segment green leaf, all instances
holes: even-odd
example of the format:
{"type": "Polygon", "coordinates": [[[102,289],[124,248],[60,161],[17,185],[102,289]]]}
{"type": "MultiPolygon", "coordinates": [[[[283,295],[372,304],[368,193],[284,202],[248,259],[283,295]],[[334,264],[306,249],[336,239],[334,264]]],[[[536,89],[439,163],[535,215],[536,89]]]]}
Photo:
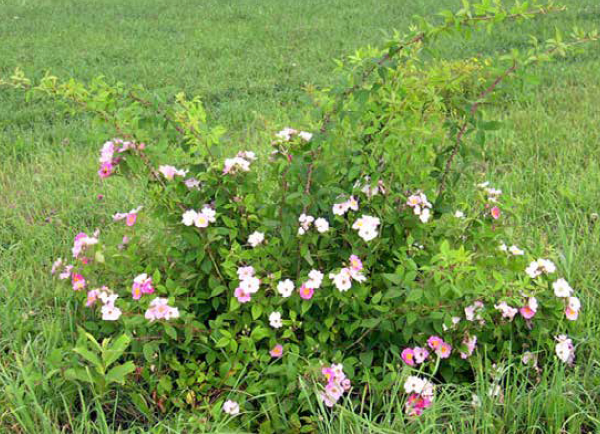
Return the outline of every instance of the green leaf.
{"type": "Polygon", "coordinates": [[[261,315],[263,311],[263,309],[261,305],[257,303],[256,303],[252,305],[251,311],[253,320],[254,320],[258,319],[261,315]]]}
{"type": "Polygon", "coordinates": [[[82,368],[70,368],[65,371],[65,377],[69,380],[74,381],[87,382],[93,384],[94,382],[92,377],[89,372],[82,368]]]}
{"type": "Polygon", "coordinates": [[[227,346],[228,344],[229,346],[230,338],[228,337],[222,337],[216,342],[215,347],[218,348],[222,348],[227,346]]]}
{"type": "Polygon", "coordinates": [[[81,356],[93,365],[99,373],[104,373],[104,367],[99,357],[87,348],[83,347],[77,347],[72,350],[81,356]]]}
{"type": "Polygon", "coordinates": [[[164,327],[165,331],[169,337],[170,336],[173,340],[176,340],[177,338],[177,332],[175,328],[169,324],[166,324],[165,322],[164,327]]]}
{"type": "Polygon", "coordinates": [[[129,345],[131,340],[127,334],[123,334],[116,340],[110,345],[109,349],[104,352],[102,356],[104,362],[104,366],[107,368],[115,362],[122,355],[129,345]]]}
{"type": "Polygon", "coordinates": [[[125,363],[114,367],[109,371],[105,377],[107,384],[115,383],[124,384],[126,376],[131,373],[135,371],[135,365],[131,360],[125,363]]]}

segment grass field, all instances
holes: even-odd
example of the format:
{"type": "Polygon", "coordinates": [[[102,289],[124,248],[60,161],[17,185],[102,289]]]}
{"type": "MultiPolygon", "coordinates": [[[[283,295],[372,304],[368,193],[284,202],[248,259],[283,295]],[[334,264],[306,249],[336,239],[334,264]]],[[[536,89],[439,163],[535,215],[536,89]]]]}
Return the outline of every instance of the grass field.
{"type": "MultiPolygon", "coordinates": [[[[114,0],[0,0],[0,75],[6,75],[19,65],[29,76],[40,77],[46,69],[61,77],[87,80],[101,74],[131,84],[142,84],[162,96],[181,91],[202,96],[212,119],[228,127],[227,145],[262,151],[255,132],[268,125],[281,126],[303,115],[303,85],[328,86],[332,77],[333,59],[347,55],[360,46],[379,43],[384,32],[407,27],[413,14],[425,15],[461,4],[451,0],[303,0],[218,1],[114,0]]],[[[432,422],[444,418],[461,433],[461,419],[474,418],[479,432],[555,432],[580,432],[582,424],[600,433],[600,359],[598,303],[600,280],[600,48],[598,43],[579,55],[532,69],[540,84],[513,91],[511,103],[496,113],[506,124],[487,146],[484,159],[476,168],[516,201],[521,220],[518,234],[524,246],[542,237],[555,245],[566,277],[581,296],[584,308],[582,319],[587,360],[580,360],[576,371],[567,375],[560,368],[546,372],[536,390],[525,390],[518,381],[519,367],[509,381],[503,406],[488,399],[474,413],[469,406],[470,390],[448,387],[432,415],[422,421],[422,432],[440,432],[432,422]],[[467,404],[458,404],[458,396],[467,397],[467,404]]],[[[71,294],[53,286],[48,271],[52,260],[65,252],[72,240],[74,228],[89,229],[102,226],[107,216],[133,202],[144,193],[118,183],[102,184],[96,176],[97,150],[108,132],[94,127],[87,116],[63,114],[52,102],[26,101],[20,91],[0,90],[0,432],[111,432],[110,422],[91,424],[82,410],[65,408],[46,364],[54,349],[74,339],[76,325],[71,294]],[[99,193],[110,199],[110,210],[96,197],[99,193]]],[[[498,51],[525,42],[528,33],[549,37],[556,27],[567,30],[576,25],[587,29],[600,27],[600,3],[596,0],[563,0],[569,11],[521,25],[504,26],[487,37],[477,35],[468,54],[456,43],[448,51],[455,57],[498,51]]],[[[388,419],[347,411],[342,419],[322,426],[322,432],[394,432],[405,429],[391,411],[388,419]]],[[[175,419],[159,423],[154,432],[193,432],[200,427],[187,424],[187,415],[178,415],[175,419]]]]}

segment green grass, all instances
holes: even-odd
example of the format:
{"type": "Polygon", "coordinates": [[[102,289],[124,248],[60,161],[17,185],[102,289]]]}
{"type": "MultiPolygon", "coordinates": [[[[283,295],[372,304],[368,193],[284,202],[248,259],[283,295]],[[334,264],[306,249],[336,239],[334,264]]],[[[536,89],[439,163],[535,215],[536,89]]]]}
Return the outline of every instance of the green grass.
{"type": "MultiPolygon", "coordinates": [[[[60,77],[87,80],[100,74],[130,84],[142,84],[159,95],[169,96],[180,90],[202,96],[212,119],[228,127],[227,146],[261,150],[257,132],[267,127],[276,128],[303,116],[305,84],[326,86],[332,82],[333,58],[345,56],[360,46],[379,43],[385,30],[406,28],[413,14],[427,15],[445,7],[459,7],[459,1],[409,0],[303,0],[220,1],[112,0],[2,0],[0,8],[0,75],[8,74],[17,65],[36,78],[48,69],[60,77]]],[[[486,399],[478,411],[469,406],[471,390],[463,386],[445,388],[434,411],[417,424],[406,426],[393,402],[382,415],[348,409],[332,422],[324,412],[319,432],[439,432],[434,423],[444,420],[456,427],[454,432],[539,432],[579,432],[582,423],[600,432],[598,362],[600,358],[598,304],[600,278],[600,140],[600,48],[597,44],[580,55],[533,68],[539,86],[512,90],[510,103],[494,111],[506,123],[487,145],[484,158],[475,168],[517,201],[518,237],[526,246],[543,237],[555,245],[566,277],[581,295],[585,310],[581,320],[586,332],[581,344],[589,358],[578,361],[578,370],[567,377],[561,369],[547,371],[536,389],[527,391],[519,380],[524,371],[516,362],[507,381],[505,404],[486,399]]],[[[72,295],[53,285],[47,272],[53,259],[65,253],[75,230],[102,227],[109,215],[136,202],[144,193],[123,182],[100,183],[96,175],[97,150],[110,132],[96,128],[86,116],[64,114],[53,102],[25,101],[20,91],[0,90],[0,391],[0,432],[111,432],[114,414],[82,399],[80,405],[88,408],[68,408],[60,393],[77,394],[77,390],[56,380],[59,375],[48,368],[52,350],[73,340],[78,320],[72,295]]],[[[595,0],[564,0],[570,11],[521,25],[508,25],[487,36],[476,36],[468,53],[458,44],[447,47],[454,57],[499,51],[526,41],[526,33],[550,36],[556,27],[600,27],[600,4],[595,0]]],[[[157,421],[153,432],[192,432],[203,428],[181,413],[168,421],[157,421]]],[[[218,424],[208,428],[214,432],[221,428],[218,424]]],[[[473,387],[484,389],[483,380],[473,387]]]]}

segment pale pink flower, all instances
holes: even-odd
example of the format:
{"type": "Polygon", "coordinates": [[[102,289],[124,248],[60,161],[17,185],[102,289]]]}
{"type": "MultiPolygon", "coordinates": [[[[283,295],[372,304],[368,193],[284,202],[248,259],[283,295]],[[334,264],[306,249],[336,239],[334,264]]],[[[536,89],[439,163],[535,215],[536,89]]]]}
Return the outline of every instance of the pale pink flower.
{"type": "Polygon", "coordinates": [[[315,227],[319,233],[324,233],[328,231],[329,229],[329,223],[326,219],[322,218],[317,218],[315,221],[315,227]]]}
{"type": "Polygon", "coordinates": [[[145,318],[151,321],[162,319],[168,320],[179,317],[179,312],[177,308],[174,308],[168,305],[168,299],[164,298],[157,297],[153,300],[152,300],[149,307],[145,313],[145,318]]]}
{"type": "Polygon", "coordinates": [[[236,402],[231,400],[227,400],[223,405],[222,409],[224,413],[234,416],[238,414],[239,414],[240,410],[239,404],[236,402]]]}
{"type": "Polygon", "coordinates": [[[254,276],[255,272],[254,268],[251,266],[247,266],[243,267],[239,267],[237,271],[238,277],[240,280],[244,280],[254,276]]]}
{"type": "Polygon", "coordinates": [[[102,315],[102,319],[106,321],[115,321],[119,319],[122,313],[121,310],[112,304],[106,304],[102,306],[101,311],[102,315]]]}
{"type": "Polygon", "coordinates": [[[437,336],[431,336],[427,341],[428,346],[433,350],[435,351],[440,347],[442,343],[444,343],[443,339],[437,336]]]}
{"type": "Polygon", "coordinates": [[[270,351],[270,355],[274,358],[281,358],[283,354],[283,346],[280,344],[276,344],[270,351]]]}
{"type": "Polygon", "coordinates": [[[338,274],[333,273],[329,273],[329,277],[333,282],[337,289],[342,292],[348,291],[352,285],[352,279],[349,268],[342,268],[338,274]]]}
{"type": "Polygon", "coordinates": [[[287,298],[291,296],[294,290],[294,284],[290,279],[286,279],[284,280],[279,282],[277,286],[277,290],[282,297],[287,298]]]}
{"type": "Polygon", "coordinates": [[[263,243],[265,239],[264,233],[263,233],[256,231],[249,236],[248,240],[248,244],[252,247],[254,248],[263,243]]]}
{"type": "Polygon", "coordinates": [[[87,294],[86,307],[88,307],[92,306],[96,302],[99,297],[99,295],[100,291],[96,289],[89,290],[87,294]]]}
{"type": "Polygon", "coordinates": [[[362,262],[359,257],[355,255],[351,255],[349,260],[350,262],[350,268],[355,271],[360,271],[364,268],[362,262]]]}
{"type": "Polygon", "coordinates": [[[51,274],[55,274],[58,269],[63,265],[63,262],[61,258],[59,258],[52,264],[51,274]]]}
{"type": "Polygon", "coordinates": [[[418,347],[413,348],[414,360],[417,364],[421,364],[425,362],[429,355],[429,353],[426,348],[418,347]]]}
{"type": "Polygon", "coordinates": [[[247,292],[246,292],[240,287],[239,287],[235,289],[234,294],[234,295],[237,299],[239,303],[243,304],[247,302],[251,301],[251,294],[247,292]]]}
{"type": "Polygon", "coordinates": [[[571,339],[570,339],[565,335],[561,335],[556,337],[557,343],[555,347],[555,351],[558,357],[562,362],[570,364],[574,361],[574,347],[571,339]]]}
{"type": "Polygon", "coordinates": [[[443,359],[450,357],[452,350],[452,346],[446,342],[442,342],[441,344],[435,351],[438,356],[443,359]]]}
{"type": "Polygon", "coordinates": [[[530,319],[534,317],[537,311],[538,306],[537,299],[534,297],[529,297],[526,305],[519,309],[519,311],[523,317],[523,318],[528,319],[530,319]]]}
{"type": "Polygon", "coordinates": [[[477,336],[473,336],[471,337],[466,337],[463,341],[462,343],[467,346],[467,351],[463,353],[463,352],[459,353],[462,359],[466,359],[472,355],[475,349],[477,341],[477,336]]]}
{"type": "Polygon", "coordinates": [[[255,277],[248,277],[247,279],[241,280],[239,285],[242,290],[247,293],[252,294],[257,293],[260,287],[260,279],[259,279],[255,277]]]}
{"type": "Polygon", "coordinates": [[[187,226],[191,226],[195,224],[198,214],[196,211],[192,210],[188,210],[183,213],[182,218],[182,223],[187,226]]]}
{"type": "Polygon", "coordinates": [[[559,278],[553,283],[552,288],[553,286],[555,296],[561,298],[565,298],[570,297],[573,292],[573,290],[566,280],[563,278],[559,278]]]}
{"type": "Polygon", "coordinates": [[[269,320],[270,326],[276,329],[278,329],[282,327],[283,326],[282,322],[281,313],[277,312],[272,312],[269,316],[269,320]]]}
{"type": "Polygon", "coordinates": [[[306,281],[304,285],[309,288],[318,289],[322,285],[322,281],[324,277],[323,273],[318,270],[311,270],[308,275],[309,279],[309,280],[306,281]]]}
{"type": "Polygon", "coordinates": [[[186,170],[181,170],[169,165],[161,165],[158,170],[167,180],[172,180],[176,177],[174,176],[179,176],[183,177],[189,172],[186,170]]]}

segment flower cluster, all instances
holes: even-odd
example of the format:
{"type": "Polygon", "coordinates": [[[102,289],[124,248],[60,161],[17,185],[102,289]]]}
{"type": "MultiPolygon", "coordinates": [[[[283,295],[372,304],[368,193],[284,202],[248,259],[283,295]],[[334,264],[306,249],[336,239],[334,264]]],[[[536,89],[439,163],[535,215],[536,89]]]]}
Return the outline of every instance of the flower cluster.
{"type": "Polygon", "coordinates": [[[578,318],[579,312],[581,308],[581,304],[578,298],[573,296],[573,290],[566,280],[563,278],[558,278],[553,284],[554,293],[556,297],[565,299],[566,304],[565,311],[565,315],[568,320],[574,321],[578,318]]]}
{"type": "Polygon", "coordinates": [[[450,357],[452,350],[452,346],[444,341],[443,339],[437,336],[432,336],[427,340],[427,344],[440,358],[445,359],[450,357]]]}
{"type": "Polygon", "coordinates": [[[489,180],[485,182],[477,185],[478,187],[482,189],[487,196],[487,201],[493,203],[497,203],[500,195],[502,194],[502,190],[493,188],[488,185],[490,185],[489,180]]]}
{"type": "Polygon", "coordinates": [[[235,289],[234,294],[239,303],[246,303],[251,301],[251,295],[259,291],[260,284],[260,280],[255,275],[255,270],[251,265],[246,267],[239,267],[237,271],[240,282],[238,287],[235,289]]]}
{"type": "Polygon", "coordinates": [[[355,183],[354,187],[359,188],[361,192],[370,198],[379,194],[384,194],[385,196],[386,191],[385,186],[382,180],[380,180],[374,185],[371,184],[371,178],[365,175],[363,183],[357,182],[355,183]]]}
{"type": "Polygon", "coordinates": [[[154,288],[152,285],[152,278],[145,273],[144,273],[137,276],[134,280],[132,287],[132,296],[134,300],[139,300],[142,296],[142,294],[149,294],[154,293],[154,288]]]}
{"type": "Polygon", "coordinates": [[[421,347],[415,347],[413,348],[406,348],[402,351],[401,356],[402,360],[409,366],[413,366],[424,363],[427,359],[429,355],[429,351],[425,348],[421,347]]]}
{"type": "Polygon", "coordinates": [[[471,322],[476,321],[483,325],[485,321],[482,317],[482,312],[484,309],[484,304],[480,301],[475,301],[472,305],[468,306],[464,309],[465,315],[466,320],[471,322]]]}
{"type": "Polygon", "coordinates": [[[414,194],[408,197],[406,204],[413,209],[414,214],[418,216],[422,223],[427,223],[431,216],[431,211],[432,205],[427,199],[426,195],[422,193],[417,193],[419,194],[414,194]]]}
{"type": "Polygon", "coordinates": [[[223,174],[234,174],[238,172],[247,172],[250,170],[250,166],[251,162],[255,160],[256,156],[254,152],[248,151],[240,151],[234,158],[226,159],[224,163],[223,174]]]}
{"type": "Polygon", "coordinates": [[[298,235],[303,235],[309,230],[313,223],[316,229],[320,233],[326,233],[329,229],[329,223],[326,219],[322,218],[318,218],[316,219],[312,216],[304,214],[300,215],[299,220],[300,226],[298,230],[298,235]]]}
{"type": "Polygon", "coordinates": [[[509,247],[505,244],[503,243],[497,248],[500,250],[504,252],[508,252],[512,254],[514,256],[520,256],[524,255],[525,252],[519,248],[515,245],[509,247]]]}
{"type": "Polygon", "coordinates": [[[329,276],[338,290],[342,292],[348,291],[352,285],[352,281],[354,280],[360,283],[366,281],[366,277],[362,274],[363,266],[362,262],[359,257],[355,255],[351,255],[349,259],[350,265],[351,266],[342,268],[338,273],[331,272],[329,276]]]}
{"type": "Polygon", "coordinates": [[[119,319],[122,314],[121,310],[115,306],[115,302],[118,297],[118,295],[104,285],[102,288],[88,291],[87,296],[86,306],[89,307],[93,306],[99,299],[103,304],[101,308],[102,319],[106,321],[115,321],[119,319]]]}
{"type": "Polygon", "coordinates": [[[81,253],[85,251],[88,246],[94,245],[98,243],[98,237],[99,231],[96,231],[92,237],[89,237],[86,233],[82,232],[77,234],[74,240],[74,244],[72,248],[72,253],[74,258],[77,259],[81,253]]]}
{"type": "Polygon", "coordinates": [[[53,264],[51,271],[52,275],[56,274],[62,267],[62,271],[59,275],[59,279],[62,280],[68,279],[71,275],[71,273],[74,267],[73,265],[66,265],[61,258],[58,258],[53,264]]]}
{"type": "Polygon", "coordinates": [[[555,272],[556,268],[555,264],[551,261],[547,259],[539,259],[535,261],[532,261],[526,269],[525,272],[533,279],[544,274],[551,274],[555,272]]]}
{"type": "Polygon", "coordinates": [[[168,303],[168,299],[164,298],[157,297],[151,301],[149,306],[145,313],[145,318],[152,322],[156,320],[163,319],[168,320],[178,318],[180,314],[178,308],[169,306],[168,303]]]}
{"type": "Polygon", "coordinates": [[[86,286],[86,281],[84,277],[81,274],[77,273],[73,273],[71,277],[72,277],[72,284],[73,290],[77,291],[80,290],[84,289],[86,286]]]}
{"type": "Polygon", "coordinates": [[[414,376],[409,376],[404,384],[404,390],[409,396],[405,405],[405,410],[408,416],[418,416],[422,414],[425,409],[431,406],[434,398],[434,385],[427,380],[414,376]]]}
{"type": "Polygon", "coordinates": [[[344,393],[350,390],[351,386],[351,381],[346,376],[343,371],[343,364],[333,364],[329,367],[324,367],[320,370],[324,376],[327,383],[323,392],[321,392],[320,397],[326,406],[333,407],[337,403],[344,393]]]}
{"type": "Polygon", "coordinates": [[[205,204],[201,211],[189,210],[185,211],[182,216],[182,223],[187,226],[191,226],[193,225],[199,228],[205,228],[209,226],[209,223],[213,223],[216,222],[216,212],[212,208],[205,204]]]}
{"type": "Polygon", "coordinates": [[[132,210],[127,213],[117,213],[113,215],[113,221],[119,221],[125,219],[126,223],[126,225],[131,227],[135,224],[137,219],[137,215],[139,211],[144,207],[140,206],[132,210]]]}
{"type": "Polygon", "coordinates": [[[125,141],[117,138],[110,141],[105,142],[101,150],[101,154],[99,160],[100,164],[100,168],[98,171],[99,178],[106,178],[112,175],[116,167],[119,163],[121,159],[119,156],[115,157],[115,153],[120,154],[130,149],[135,149],[142,150],[145,148],[145,144],[141,143],[137,144],[133,142],[125,141]]]}
{"type": "Polygon", "coordinates": [[[309,273],[307,282],[302,283],[298,291],[301,298],[305,300],[310,300],[313,296],[315,289],[319,289],[321,287],[324,275],[318,270],[313,269],[309,273]]]}
{"type": "Polygon", "coordinates": [[[359,207],[358,201],[351,195],[350,198],[342,203],[338,203],[334,204],[332,210],[334,215],[344,216],[349,210],[358,211],[359,207]]]}
{"type": "Polygon", "coordinates": [[[298,137],[304,141],[309,142],[312,138],[312,134],[304,131],[300,131],[287,127],[277,133],[276,134],[276,140],[273,144],[288,142],[292,141],[296,137],[298,137]]]}
{"type": "Polygon", "coordinates": [[[358,231],[358,235],[364,240],[368,242],[377,237],[378,233],[378,227],[380,224],[380,219],[376,217],[366,215],[362,215],[360,218],[355,221],[352,227],[353,229],[358,231]]]}
{"type": "Polygon", "coordinates": [[[463,339],[462,343],[466,348],[466,352],[460,352],[460,356],[462,359],[466,359],[472,355],[476,347],[477,341],[477,336],[474,336],[470,337],[468,336],[463,339]]]}
{"type": "Polygon", "coordinates": [[[187,170],[179,169],[173,166],[167,165],[161,165],[158,170],[165,178],[166,179],[170,181],[174,179],[176,176],[185,177],[188,172],[187,170]]]}

